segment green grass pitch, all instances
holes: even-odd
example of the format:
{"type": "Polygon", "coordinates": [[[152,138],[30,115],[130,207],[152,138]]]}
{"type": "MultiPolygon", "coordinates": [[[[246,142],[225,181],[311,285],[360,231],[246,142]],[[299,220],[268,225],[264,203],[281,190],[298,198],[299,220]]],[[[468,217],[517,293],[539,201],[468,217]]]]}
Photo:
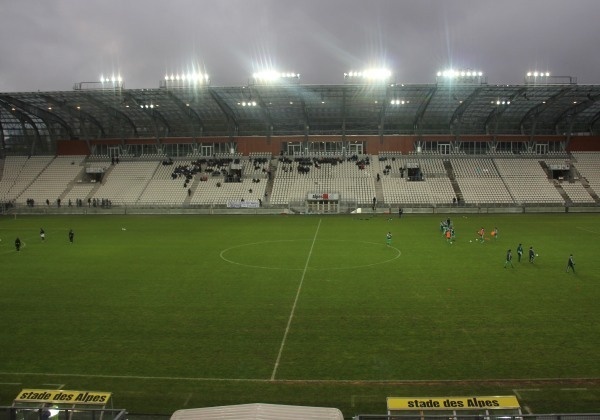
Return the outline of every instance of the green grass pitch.
{"type": "Polygon", "coordinates": [[[337,407],[348,417],[360,413],[385,413],[386,396],[518,395],[522,404],[534,412],[600,412],[600,256],[600,215],[451,215],[458,240],[450,246],[440,233],[439,223],[446,215],[406,215],[402,218],[351,216],[6,216],[0,219],[0,303],[2,356],[0,360],[0,405],[10,405],[21,388],[58,388],[113,392],[114,406],[138,413],[171,413],[176,409],[256,402],[337,407]],[[517,261],[516,248],[519,242],[539,254],[534,263],[517,261]],[[497,225],[499,238],[476,242],[476,231],[483,226],[489,233],[497,225]],[[565,273],[568,254],[574,253],[577,273],[565,273]],[[505,253],[512,248],[515,268],[504,268],[505,253]],[[17,254],[13,242],[18,235],[24,244],[17,254]],[[67,240],[70,227],[76,232],[73,245],[67,240]],[[385,245],[388,230],[394,235],[391,246],[385,245]],[[44,243],[39,236],[41,226],[47,231],[44,243]]]}

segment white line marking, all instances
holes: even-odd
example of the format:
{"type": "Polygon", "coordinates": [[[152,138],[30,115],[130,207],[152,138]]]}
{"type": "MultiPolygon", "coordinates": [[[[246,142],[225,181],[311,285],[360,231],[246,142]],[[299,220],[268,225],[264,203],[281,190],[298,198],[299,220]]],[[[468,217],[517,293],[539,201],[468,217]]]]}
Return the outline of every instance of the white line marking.
{"type": "Polygon", "coordinates": [[[18,383],[4,382],[0,382],[0,385],[20,385],[23,383],[18,383]]]}
{"type": "MultiPolygon", "coordinates": [[[[465,379],[461,380],[443,379],[432,380],[430,379],[416,380],[408,379],[372,379],[367,380],[355,379],[280,379],[276,381],[283,383],[329,383],[333,384],[337,383],[350,384],[362,383],[375,384],[429,384],[433,383],[446,384],[463,384],[468,382],[481,383],[502,383],[511,382],[515,383],[530,382],[544,382],[575,381],[579,382],[584,381],[600,381],[598,377],[579,378],[536,378],[524,379],[508,378],[476,379],[465,379]]],[[[243,382],[271,382],[271,379],[265,378],[226,378],[204,377],[181,377],[159,376],[123,375],[84,374],[76,373],[25,372],[0,372],[0,376],[29,376],[89,378],[110,379],[126,379],[186,381],[243,382]]],[[[517,389],[520,391],[541,391],[541,389],[517,389]]]]}
{"type": "Polygon", "coordinates": [[[301,290],[306,273],[307,272],[309,263],[317,237],[322,219],[319,219],[319,223],[315,232],[309,253],[307,257],[305,265],[297,291],[293,305],[284,334],[280,347],[278,355],[276,360],[272,374],[270,379],[274,380],[280,361],[282,353],[291,324],[295,311],[301,290]]]}
{"type": "Polygon", "coordinates": [[[595,231],[587,229],[580,227],[576,227],[576,228],[581,230],[587,232],[594,234],[599,234],[600,236],[600,232],[595,231]]]}
{"type": "Polygon", "coordinates": [[[185,401],[183,405],[184,407],[187,406],[191,399],[193,394],[191,393],[189,393],[188,396],[185,401]]]}
{"type": "Polygon", "coordinates": [[[66,384],[54,383],[45,383],[40,385],[52,386],[56,386],[58,390],[63,389],[66,384]]]}
{"type": "Polygon", "coordinates": [[[561,391],[586,391],[589,389],[585,388],[560,388],[561,391]]]}
{"type": "MultiPolygon", "coordinates": [[[[220,252],[220,258],[226,262],[244,267],[253,268],[273,270],[281,270],[296,271],[305,270],[308,268],[273,267],[240,263],[226,257],[226,254],[231,250],[248,246],[254,246],[272,243],[297,242],[301,240],[276,240],[274,241],[264,241],[233,246],[225,249],[220,252]]],[[[352,266],[347,266],[333,267],[329,266],[324,268],[309,268],[307,269],[313,271],[330,270],[345,270],[370,267],[390,262],[396,260],[401,256],[401,252],[398,248],[391,246],[386,247],[396,251],[396,254],[391,258],[377,262],[367,264],[352,266]]],[[[356,241],[359,243],[384,247],[386,245],[377,243],[364,241],[356,241]]],[[[343,240],[321,240],[318,242],[348,242],[343,240]]]]}

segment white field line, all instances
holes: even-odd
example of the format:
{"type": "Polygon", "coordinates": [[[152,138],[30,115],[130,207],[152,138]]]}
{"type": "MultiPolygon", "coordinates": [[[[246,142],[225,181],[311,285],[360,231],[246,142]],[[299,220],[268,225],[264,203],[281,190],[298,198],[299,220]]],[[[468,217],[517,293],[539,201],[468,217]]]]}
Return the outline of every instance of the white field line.
{"type": "Polygon", "coordinates": [[[314,235],[310,250],[309,251],[304,268],[298,287],[294,302],[291,311],[284,334],[280,347],[277,358],[275,362],[274,368],[270,379],[274,381],[277,371],[283,350],[291,324],[295,311],[301,290],[305,276],[313,250],[320,227],[322,219],[320,219],[314,235]]]}
{"type": "MultiPolygon", "coordinates": [[[[532,378],[524,379],[508,378],[496,379],[492,378],[484,379],[463,379],[459,380],[447,379],[431,380],[391,379],[373,380],[351,379],[278,379],[277,382],[284,383],[294,383],[298,382],[307,383],[325,383],[356,384],[360,383],[369,384],[460,384],[473,382],[474,383],[521,383],[538,382],[591,381],[600,381],[600,378],[583,378],[532,378]]],[[[0,372],[0,376],[30,376],[88,378],[109,379],[117,379],[130,380],[134,379],[145,380],[190,381],[202,382],[200,381],[228,382],[269,382],[273,380],[266,378],[232,378],[198,377],[156,376],[128,375],[90,374],[72,373],[31,372],[0,372]]],[[[513,389],[513,391],[542,391],[537,387],[536,389],[513,389]]],[[[9,383],[12,384],[21,384],[19,383],[9,383]]]]}
{"type": "Polygon", "coordinates": [[[66,385],[67,384],[51,383],[45,383],[41,385],[48,386],[56,386],[56,389],[60,390],[64,388],[66,385]]]}
{"type": "Polygon", "coordinates": [[[599,234],[600,236],[600,232],[591,230],[581,227],[576,227],[577,229],[590,233],[595,234],[599,234]]]}

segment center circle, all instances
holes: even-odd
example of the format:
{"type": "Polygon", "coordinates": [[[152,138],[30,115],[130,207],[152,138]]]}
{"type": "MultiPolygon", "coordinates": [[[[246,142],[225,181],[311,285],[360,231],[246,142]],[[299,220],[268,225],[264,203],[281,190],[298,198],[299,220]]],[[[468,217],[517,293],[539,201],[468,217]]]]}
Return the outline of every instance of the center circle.
{"type": "Polygon", "coordinates": [[[401,251],[395,247],[388,245],[374,242],[327,239],[314,241],[310,239],[305,240],[285,240],[263,241],[236,245],[225,249],[220,252],[220,258],[229,263],[245,267],[274,270],[304,271],[356,269],[384,264],[397,259],[401,256],[401,251]]]}

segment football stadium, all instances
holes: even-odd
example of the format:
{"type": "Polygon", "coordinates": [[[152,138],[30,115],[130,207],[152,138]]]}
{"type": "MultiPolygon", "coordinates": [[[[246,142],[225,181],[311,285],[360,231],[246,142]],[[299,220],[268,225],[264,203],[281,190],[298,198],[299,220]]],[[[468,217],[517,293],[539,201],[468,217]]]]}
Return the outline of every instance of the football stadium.
{"type": "Polygon", "coordinates": [[[441,70],[430,84],[396,83],[386,71],[349,71],[339,85],[304,85],[296,73],[256,73],[245,86],[212,86],[206,74],[168,74],[153,88],[128,90],[118,76],[74,85],[73,90],[0,93],[0,193],[1,329],[0,393],[3,417],[10,420],[181,419],[447,419],[600,418],[600,405],[600,286],[600,85],[579,85],[576,79],[531,71],[519,85],[493,84],[479,70],[441,70]]]}

